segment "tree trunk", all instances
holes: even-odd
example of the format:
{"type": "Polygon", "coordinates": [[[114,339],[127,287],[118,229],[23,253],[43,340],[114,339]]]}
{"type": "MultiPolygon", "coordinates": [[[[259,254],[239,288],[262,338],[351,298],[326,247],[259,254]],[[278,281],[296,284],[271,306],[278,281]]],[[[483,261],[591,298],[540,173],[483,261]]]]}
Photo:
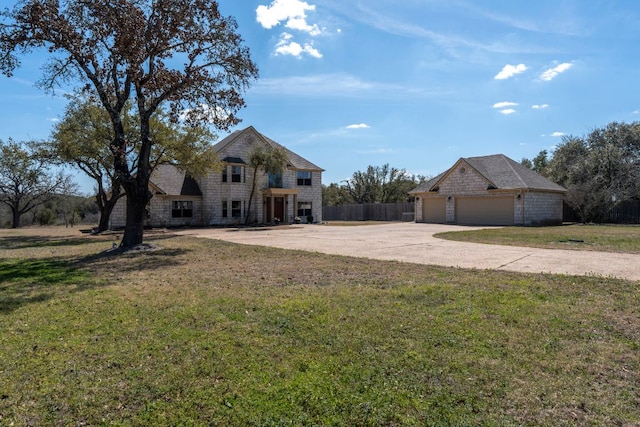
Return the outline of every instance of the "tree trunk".
{"type": "MultiPolygon", "coordinates": [[[[149,190],[149,182],[152,169],[149,161],[151,152],[152,142],[150,138],[150,129],[149,124],[151,112],[147,111],[145,114],[141,113],[140,120],[140,146],[136,174],[120,181],[127,198],[125,231],[120,246],[126,248],[133,247],[143,243],[144,224],[147,214],[146,208],[149,201],[151,200],[152,194],[149,190]]],[[[139,106],[141,112],[143,109],[144,103],[139,99],[139,106]]],[[[123,162],[115,168],[117,172],[126,160],[122,157],[123,162]]]]}
{"type": "Polygon", "coordinates": [[[106,231],[109,229],[110,216],[112,211],[114,207],[114,204],[110,203],[100,208],[100,215],[99,222],[97,230],[98,233],[106,231]]]}
{"type": "Polygon", "coordinates": [[[146,207],[151,197],[151,194],[148,189],[148,178],[147,184],[143,186],[141,180],[135,179],[130,186],[125,186],[126,195],[126,221],[124,234],[120,245],[121,247],[130,248],[143,243],[144,223],[146,219],[147,215],[146,207]]]}
{"type": "Polygon", "coordinates": [[[252,182],[251,190],[247,207],[247,210],[245,220],[245,225],[249,225],[249,220],[250,210],[252,205],[252,201],[255,193],[257,177],[257,168],[254,168],[252,182]]]}
{"type": "Polygon", "coordinates": [[[21,225],[21,215],[18,209],[13,207],[11,208],[12,212],[12,228],[19,228],[21,225]]]}
{"type": "MultiPolygon", "coordinates": [[[[96,202],[98,206],[100,211],[100,215],[98,227],[97,231],[98,233],[106,231],[109,229],[110,216],[119,198],[112,195],[112,197],[108,198],[106,193],[102,190],[103,195],[99,193],[96,197],[96,202]]],[[[116,189],[115,185],[112,189],[113,192],[120,192],[120,186],[118,185],[116,189]]]]}

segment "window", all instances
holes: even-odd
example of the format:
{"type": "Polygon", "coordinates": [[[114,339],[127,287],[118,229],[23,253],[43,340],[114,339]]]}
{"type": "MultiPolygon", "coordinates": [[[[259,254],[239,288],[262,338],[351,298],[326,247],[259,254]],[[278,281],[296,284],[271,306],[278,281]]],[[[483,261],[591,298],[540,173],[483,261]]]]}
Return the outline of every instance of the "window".
{"type": "Polygon", "coordinates": [[[228,203],[227,201],[222,201],[222,217],[225,218],[231,217],[234,218],[242,218],[242,201],[231,201],[231,212],[229,212],[228,203]]]}
{"type": "Polygon", "coordinates": [[[193,217],[193,201],[172,201],[172,218],[189,218],[193,217]]]}
{"type": "Polygon", "coordinates": [[[242,215],[242,205],[241,201],[232,201],[231,213],[233,218],[240,218],[242,215]]]}
{"type": "MultiPolygon", "coordinates": [[[[237,183],[244,182],[244,167],[239,165],[231,165],[231,182],[237,183]]],[[[226,166],[222,173],[222,182],[229,182],[228,172],[228,168],[226,166]]]]}
{"type": "Polygon", "coordinates": [[[312,215],[312,203],[310,202],[298,202],[297,216],[303,218],[312,215]]]}
{"type": "Polygon", "coordinates": [[[269,173],[269,188],[283,188],[282,174],[273,174],[269,173]]]}
{"type": "Polygon", "coordinates": [[[232,182],[238,182],[236,183],[242,182],[242,173],[243,169],[242,166],[238,166],[234,165],[231,168],[231,172],[232,182]]]}
{"type": "Polygon", "coordinates": [[[298,171],[297,174],[297,185],[300,186],[310,186],[312,185],[312,181],[311,177],[312,177],[311,171],[298,171]]]}

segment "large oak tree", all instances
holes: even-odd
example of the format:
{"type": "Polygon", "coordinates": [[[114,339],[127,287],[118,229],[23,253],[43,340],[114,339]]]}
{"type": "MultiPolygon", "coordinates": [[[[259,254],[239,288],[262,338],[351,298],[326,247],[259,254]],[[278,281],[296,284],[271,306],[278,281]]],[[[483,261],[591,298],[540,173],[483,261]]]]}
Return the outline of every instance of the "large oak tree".
{"type": "Polygon", "coordinates": [[[257,66],[251,61],[248,48],[244,47],[234,19],[220,15],[217,2],[212,0],[109,0],[96,2],[81,0],[22,0],[11,10],[2,11],[0,26],[0,70],[9,77],[20,64],[20,56],[44,48],[48,50],[49,56],[40,85],[47,91],[71,82],[94,96],[109,115],[114,136],[109,146],[113,155],[115,172],[127,196],[127,218],[121,246],[128,247],[142,243],[145,208],[151,197],[148,187],[151,171],[150,156],[155,143],[150,130],[151,119],[163,104],[168,104],[173,119],[187,111],[186,120],[192,125],[209,119],[217,129],[226,130],[240,121],[235,114],[245,105],[242,95],[257,74],[257,66]],[[122,121],[128,101],[133,103],[140,129],[135,142],[129,140],[122,121]],[[127,154],[131,145],[137,145],[134,165],[127,154]]]}
{"type": "MultiPolygon", "coordinates": [[[[104,109],[91,98],[72,98],[61,121],[55,125],[50,139],[38,143],[42,156],[56,163],[69,164],[78,168],[94,181],[96,193],[95,199],[100,212],[100,216],[97,232],[108,230],[111,213],[117,202],[124,194],[118,175],[114,169],[113,154],[109,148],[114,136],[109,117],[104,109]]],[[[171,123],[170,118],[163,110],[159,110],[150,121],[151,139],[155,141],[150,158],[151,169],[162,163],[175,163],[195,177],[216,169],[220,163],[211,146],[216,136],[205,126],[185,126],[182,122],[171,123]]],[[[124,109],[123,124],[128,141],[136,142],[139,131],[136,121],[129,108],[124,109]]],[[[127,155],[134,170],[138,144],[132,144],[127,155]]]]}

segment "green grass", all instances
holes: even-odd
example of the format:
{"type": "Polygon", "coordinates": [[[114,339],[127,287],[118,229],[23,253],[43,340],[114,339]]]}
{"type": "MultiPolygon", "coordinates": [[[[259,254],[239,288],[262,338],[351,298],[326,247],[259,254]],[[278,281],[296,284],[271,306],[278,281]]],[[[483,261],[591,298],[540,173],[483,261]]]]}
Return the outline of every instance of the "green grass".
{"type": "Polygon", "coordinates": [[[510,227],[438,233],[435,237],[451,240],[504,245],[535,247],[557,249],[588,250],[595,251],[629,253],[640,253],[640,226],[594,225],[569,225],[553,227],[510,227]]]}
{"type": "Polygon", "coordinates": [[[230,244],[217,241],[153,235],[148,239],[162,250],[112,256],[101,253],[112,244],[109,237],[87,236],[84,241],[56,238],[55,252],[50,245],[18,246],[6,243],[0,232],[0,381],[0,425],[116,425],[248,426],[531,425],[619,425],[640,423],[639,391],[640,377],[640,296],[637,283],[611,279],[449,269],[230,244]]]}

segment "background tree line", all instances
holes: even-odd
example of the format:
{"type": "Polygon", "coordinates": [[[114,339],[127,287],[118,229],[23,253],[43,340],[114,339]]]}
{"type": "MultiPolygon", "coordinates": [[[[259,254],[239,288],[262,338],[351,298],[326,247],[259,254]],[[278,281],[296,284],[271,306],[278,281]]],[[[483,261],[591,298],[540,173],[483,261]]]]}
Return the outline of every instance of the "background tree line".
{"type": "Polygon", "coordinates": [[[425,176],[409,174],[405,169],[399,169],[386,164],[381,166],[368,166],[365,171],[357,171],[353,173],[352,177],[339,183],[331,183],[322,187],[323,206],[335,206],[345,204],[384,203],[409,202],[414,198],[407,193],[427,179],[425,176]]]}
{"type": "Polygon", "coordinates": [[[604,127],[595,129],[583,136],[564,136],[561,143],[550,153],[543,149],[534,159],[523,159],[522,164],[527,166],[553,181],[567,188],[566,202],[576,213],[581,221],[599,223],[603,222],[613,207],[624,201],[640,200],[640,122],[634,122],[629,124],[613,122],[604,127]]]}

